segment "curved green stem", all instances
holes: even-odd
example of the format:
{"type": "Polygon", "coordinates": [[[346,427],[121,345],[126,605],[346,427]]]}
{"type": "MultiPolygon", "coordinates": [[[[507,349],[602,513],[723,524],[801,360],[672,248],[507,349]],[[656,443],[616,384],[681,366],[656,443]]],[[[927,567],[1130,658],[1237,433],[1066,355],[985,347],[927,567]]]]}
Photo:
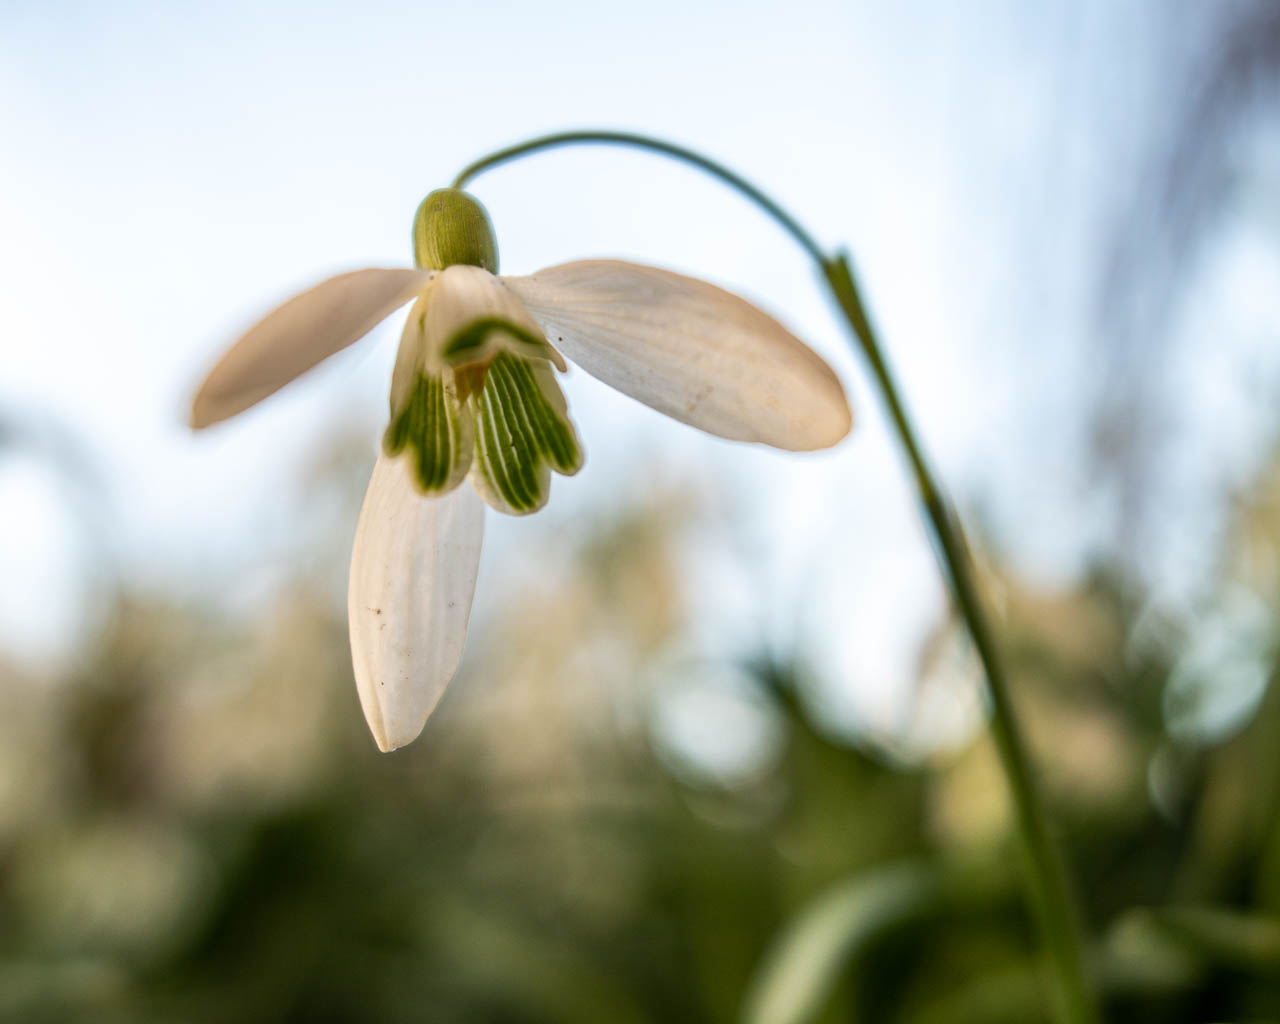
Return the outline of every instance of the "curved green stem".
{"type": "Polygon", "coordinates": [[[919,497],[937,543],[937,553],[955,601],[965,621],[985,671],[992,712],[991,728],[1012,796],[1018,830],[1025,852],[1032,898],[1057,980],[1060,1016],[1068,1024],[1094,1024],[1100,1019],[1085,972],[1080,927],[1062,860],[1051,837],[1043,804],[1036,786],[1028,752],[1012,706],[1009,683],[979,593],[961,524],[928,462],[893,379],[845,253],[829,256],[794,218],[761,191],[725,167],[691,150],[642,135],[607,131],[574,131],[540,137],[494,152],[467,166],[453,182],[458,189],[483,171],[534,152],[573,144],[617,144],[655,151],[700,168],[747,197],[783,227],[816,262],[873,375],[914,476],[919,497]]]}
{"type": "Polygon", "coordinates": [[[1028,753],[1012,705],[1009,682],[974,578],[973,565],[958,516],[932,473],[900,397],[857,288],[847,257],[842,253],[823,264],[824,275],[861,348],[875,378],[909,462],[955,598],[985,670],[992,711],[991,728],[1011,791],[1018,827],[1030,868],[1033,894],[1047,945],[1057,970],[1064,1021],[1085,1024],[1099,1019],[1085,975],[1080,928],[1063,863],[1049,832],[1046,815],[1035,782],[1028,753]]]}
{"type": "Polygon", "coordinates": [[[812,236],[790,215],[760,190],[724,166],[684,147],[638,134],[608,131],[571,131],[536,138],[492,153],[465,167],[455,178],[452,187],[463,188],[467,181],[496,166],[542,150],[580,144],[616,144],[658,152],[694,166],[719,179],[754,202],[776,221],[821,265],[824,261],[824,253],[812,236]]]}

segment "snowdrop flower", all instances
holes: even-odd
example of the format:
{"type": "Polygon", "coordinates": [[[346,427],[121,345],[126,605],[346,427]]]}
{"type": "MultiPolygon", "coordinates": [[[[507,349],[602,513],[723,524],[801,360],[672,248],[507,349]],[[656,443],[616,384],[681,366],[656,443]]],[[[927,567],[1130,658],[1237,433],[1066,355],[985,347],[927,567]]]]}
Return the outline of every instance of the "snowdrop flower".
{"type": "Polygon", "coordinates": [[[191,426],[202,429],[247,409],[316,364],[358,340],[399,307],[412,302],[390,384],[390,418],[356,529],[349,584],[349,626],[355,678],[365,716],[380,750],[390,751],[417,738],[461,659],[476,579],[486,505],[513,516],[534,512],[547,502],[552,472],[573,475],[583,464],[583,448],[556,378],[567,357],[606,384],[684,423],[721,437],[797,451],[835,445],[849,430],[852,418],[841,383],[823,360],[768,315],[718,287],[667,271],[613,260],[572,261],[525,277],[498,277],[496,245],[487,215],[475,198],[452,187],[431,193],[421,204],[414,225],[416,268],[364,269],[331,278],[285,303],[248,331],[215,365],[193,400],[191,426]]]}

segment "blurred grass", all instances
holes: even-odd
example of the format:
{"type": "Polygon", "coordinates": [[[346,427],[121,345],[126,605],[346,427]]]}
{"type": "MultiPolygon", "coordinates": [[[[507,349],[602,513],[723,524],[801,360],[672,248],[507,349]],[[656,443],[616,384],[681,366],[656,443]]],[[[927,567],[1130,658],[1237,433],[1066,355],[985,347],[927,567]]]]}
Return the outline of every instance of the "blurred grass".
{"type": "MultiPolygon", "coordinates": [[[[910,760],[836,731],[816,713],[803,651],[665,673],[697,615],[682,587],[681,552],[704,526],[696,499],[656,488],[644,506],[614,513],[564,550],[564,565],[516,585],[474,634],[466,668],[420,742],[393,757],[375,754],[353,696],[343,620],[301,570],[252,618],[122,588],[72,671],[47,679],[9,666],[0,681],[0,1018],[13,1021],[516,1022],[685,1021],[822,1021],[1031,1021],[1044,1019],[1041,966],[1022,902],[1003,793],[986,738],[910,760]],[[656,710],[684,685],[720,686],[723,678],[748,679],[750,713],[767,716],[781,739],[732,777],[698,769],[698,750],[674,759],[656,710]]],[[[1190,618],[1157,607],[1101,570],[1070,591],[1043,592],[990,565],[1019,695],[1096,944],[1093,957],[1113,1018],[1145,1022],[1272,1019],[1280,1013],[1275,937],[1280,920],[1280,698],[1275,683],[1280,526],[1275,467],[1238,504],[1209,610],[1190,618]],[[1270,612],[1219,655],[1265,665],[1265,689],[1223,720],[1167,696],[1193,658],[1206,699],[1223,700],[1200,635],[1210,622],[1238,623],[1241,590],[1270,612]]],[[[921,653],[932,686],[970,687],[969,662],[921,653]]],[[[303,566],[338,557],[336,538],[314,538],[320,549],[303,566]]],[[[955,626],[940,622],[934,652],[955,626]]]]}

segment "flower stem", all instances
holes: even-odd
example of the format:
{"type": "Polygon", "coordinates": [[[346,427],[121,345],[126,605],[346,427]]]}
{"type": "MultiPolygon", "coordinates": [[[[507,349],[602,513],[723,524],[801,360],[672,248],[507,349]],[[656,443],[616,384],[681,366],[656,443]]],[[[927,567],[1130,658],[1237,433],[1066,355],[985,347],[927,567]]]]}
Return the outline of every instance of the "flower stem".
{"type": "Polygon", "coordinates": [[[485,171],[518,158],[543,150],[578,144],[616,144],[655,151],[692,165],[721,180],[759,206],[776,221],[821,265],[825,262],[824,252],[815,240],[795,219],[763,192],[727,168],[692,150],[661,140],[631,133],[587,130],[565,132],[539,137],[494,152],[471,163],[456,176],[452,187],[461,189],[471,179],[485,171]]]}
{"type": "Polygon", "coordinates": [[[817,263],[870,368],[912,470],[922,505],[933,531],[942,568],[984,668],[991,707],[991,726],[998,753],[1011,791],[1017,827],[1024,848],[1031,896],[1057,980],[1058,1014],[1064,1024],[1096,1024],[1100,1019],[1083,963],[1081,931],[1063,861],[1051,837],[1045,810],[1036,786],[1029,755],[1012,706],[1009,683],[980,598],[961,524],[925,457],[863,303],[846,254],[829,256],[789,213],[753,185],[725,167],[697,153],[665,141],[631,133],[586,130],[543,136],[492,153],[463,168],[453,183],[458,189],[483,171],[534,152],[574,144],[617,144],[658,152],[697,167],[744,195],[782,226],[817,263]]]}
{"type": "Polygon", "coordinates": [[[1012,706],[1009,683],[974,579],[973,565],[960,521],[928,465],[863,304],[845,253],[823,262],[823,273],[870,367],[913,472],[920,499],[933,530],[939,556],[985,672],[992,711],[991,729],[1010,788],[1019,832],[1024,847],[1033,899],[1057,975],[1060,1017],[1070,1024],[1093,1024],[1100,1019],[1085,975],[1080,927],[1063,861],[1050,835],[1047,818],[1035,781],[1029,755],[1012,706]]]}

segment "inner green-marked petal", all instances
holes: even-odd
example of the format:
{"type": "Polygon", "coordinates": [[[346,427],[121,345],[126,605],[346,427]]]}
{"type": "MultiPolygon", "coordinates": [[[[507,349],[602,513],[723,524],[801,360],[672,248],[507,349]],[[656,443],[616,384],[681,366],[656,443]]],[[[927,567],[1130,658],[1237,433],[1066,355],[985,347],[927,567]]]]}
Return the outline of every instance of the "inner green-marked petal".
{"type": "Polygon", "coordinates": [[[495,481],[501,487],[504,498],[516,509],[529,510],[538,504],[540,489],[532,475],[533,463],[523,432],[512,432],[497,394],[486,385],[480,407],[485,420],[486,453],[495,471],[495,481]]]}
{"type": "Polygon", "coordinates": [[[544,459],[561,472],[575,472],[578,466],[574,459],[574,446],[570,435],[538,389],[529,364],[514,360],[503,360],[492,368],[491,373],[502,402],[514,421],[518,421],[528,436],[535,449],[544,459]]]}
{"type": "Polygon", "coordinates": [[[520,452],[508,433],[502,430],[502,421],[493,401],[480,404],[484,428],[484,447],[477,449],[479,463],[494,491],[492,504],[502,510],[518,514],[534,511],[546,500],[541,493],[544,489],[535,475],[532,486],[526,483],[518,465],[520,452]]]}
{"type": "Polygon", "coordinates": [[[482,391],[476,396],[478,424],[473,480],[482,496],[499,511],[517,514],[535,511],[547,502],[552,467],[563,474],[575,473],[582,463],[582,452],[556,380],[546,359],[527,361],[504,352],[498,355],[488,369],[482,391]]]}
{"type": "Polygon", "coordinates": [[[394,413],[383,439],[384,449],[389,456],[405,452],[410,459],[419,489],[426,494],[443,494],[455,488],[466,475],[472,460],[474,448],[474,433],[471,410],[458,401],[453,389],[440,376],[420,374],[402,407],[394,413]]]}
{"type": "Polygon", "coordinates": [[[490,401],[485,403],[485,407],[493,421],[495,432],[498,436],[498,446],[499,461],[513,490],[522,500],[522,507],[534,506],[538,501],[540,489],[534,450],[530,446],[527,431],[512,418],[511,409],[503,401],[500,377],[488,386],[496,389],[489,393],[490,401]]]}
{"type": "Polygon", "coordinates": [[[553,373],[545,363],[514,362],[514,368],[527,407],[536,420],[540,437],[544,438],[545,450],[551,457],[552,464],[562,473],[571,475],[581,468],[583,455],[572,424],[567,415],[567,407],[553,373]]]}

